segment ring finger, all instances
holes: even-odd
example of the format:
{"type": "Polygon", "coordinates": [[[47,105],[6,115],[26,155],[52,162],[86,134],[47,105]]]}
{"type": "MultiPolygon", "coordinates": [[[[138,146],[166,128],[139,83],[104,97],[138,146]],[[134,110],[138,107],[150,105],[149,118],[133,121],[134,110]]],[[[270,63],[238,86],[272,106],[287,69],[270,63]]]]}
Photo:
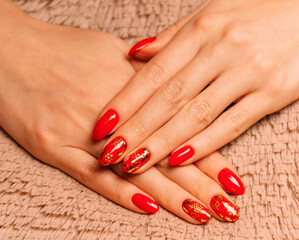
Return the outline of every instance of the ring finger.
{"type": "MultiPolygon", "coordinates": [[[[245,85],[247,76],[245,75],[236,77],[236,70],[232,70],[222,75],[196,97],[187,104],[171,119],[163,126],[143,142],[125,158],[123,165],[124,171],[139,173],[144,171],[156,163],[161,159],[165,158],[174,149],[204,129],[233,102],[241,96],[245,95],[250,87],[245,85]],[[234,81],[234,84],[227,84],[228,81],[234,81]]],[[[188,149],[184,149],[181,151],[189,151],[185,156],[194,155],[194,149],[188,145],[188,149]]]]}
{"type": "MultiPolygon", "coordinates": [[[[202,172],[199,168],[192,164],[185,166],[177,167],[173,167],[169,166],[166,159],[156,165],[156,166],[159,171],[168,178],[186,190],[198,199],[199,199],[207,206],[208,206],[213,213],[213,216],[219,220],[231,222],[236,222],[239,218],[239,211],[232,201],[228,194],[224,191],[218,183],[212,179],[216,179],[220,172],[216,171],[211,171],[212,169],[206,169],[209,176],[202,172]]],[[[232,173],[230,165],[222,159],[218,159],[220,163],[227,167],[226,169],[232,173]]],[[[211,156],[211,158],[206,160],[209,162],[216,156],[211,156]]],[[[235,174],[233,175],[238,178],[235,174]]]]}
{"type": "Polygon", "coordinates": [[[112,163],[119,163],[125,155],[122,153],[131,151],[139,144],[157,130],[174,115],[189,101],[205,88],[208,83],[223,69],[223,64],[212,62],[212,59],[206,58],[211,54],[206,54],[204,50],[198,57],[176,76],[167,83],[162,86],[144,106],[130,119],[113,134],[108,140],[99,160],[102,165],[109,165],[112,163]],[[118,154],[114,154],[115,150],[114,145],[121,140],[122,144],[122,147],[118,154]],[[154,109],[155,114],[152,113],[154,109]]]}
{"type": "Polygon", "coordinates": [[[110,168],[123,178],[140,188],[144,191],[153,196],[156,202],[163,207],[181,218],[189,222],[196,224],[206,223],[209,222],[212,217],[212,214],[205,204],[198,199],[173,181],[169,179],[160,172],[154,167],[151,168],[147,171],[142,174],[136,175],[130,175],[122,171],[121,164],[115,164],[108,167],[110,168]],[[194,210],[198,214],[194,215],[194,210]]]}

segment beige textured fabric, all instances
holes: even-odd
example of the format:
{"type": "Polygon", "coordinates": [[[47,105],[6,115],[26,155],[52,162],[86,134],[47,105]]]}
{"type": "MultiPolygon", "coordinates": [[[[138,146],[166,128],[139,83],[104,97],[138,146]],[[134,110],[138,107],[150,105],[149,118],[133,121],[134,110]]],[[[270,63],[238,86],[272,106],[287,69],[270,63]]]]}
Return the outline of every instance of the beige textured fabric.
{"type": "MultiPolygon", "coordinates": [[[[153,216],[137,214],[123,208],[91,191],[60,171],[42,163],[31,156],[0,130],[0,239],[90,239],[106,239],[111,240],[130,239],[169,239],[181,240],[186,239],[238,240],[247,239],[299,239],[299,181],[298,177],[299,141],[299,101],[279,112],[267,117],[254,126],[232,143],[220,150],[236,167],[247,188],[245,195],[234,199],[240,209],[241,219],[233,225],[214,220],[205,226],[192,225],[180,219],[163,209],[153,216]]],[[[126,39],[131,43],[137,39],[155,34],[195,8],[201,2],[194,0],[53,0],[21,0],[15,2],[33,16],[39,19],[53,23],[104,30],[126,39]]]]}

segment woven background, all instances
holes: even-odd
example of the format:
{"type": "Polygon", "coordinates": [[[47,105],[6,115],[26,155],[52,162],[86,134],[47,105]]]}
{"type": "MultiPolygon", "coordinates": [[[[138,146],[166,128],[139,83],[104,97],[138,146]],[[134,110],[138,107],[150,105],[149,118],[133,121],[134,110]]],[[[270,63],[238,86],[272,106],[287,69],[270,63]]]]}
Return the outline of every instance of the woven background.
{"type": "MultiPolygon", "coordinates": [[[[123,208],[91,191],[60,171],[38,161],[21,148],[0,129],[0,239],[57,239],[89,239],[128,240],[166,239],[180,240],[184,239],[221,240],[265,239],[270,240],[299,239],[299,173],[298,169],[299,149],[299,101],[278,112],[265,118],[248,130],[243,135],[221,150],[237,169],[247,189],[246,194],[234,200],[240,209],[241,219],[234,224],[221,223],[215,220],[205,226],[198,226],[187,223],[163,209],[151,216],[137,214],[123,208]]],[[[36,18],[52,23],[103,30],[114,34],[132,43],[141,38],[154,35],[197,7],[202,2],[197,0],[58,0],[14,1],[28,13],[36,18]]]]}

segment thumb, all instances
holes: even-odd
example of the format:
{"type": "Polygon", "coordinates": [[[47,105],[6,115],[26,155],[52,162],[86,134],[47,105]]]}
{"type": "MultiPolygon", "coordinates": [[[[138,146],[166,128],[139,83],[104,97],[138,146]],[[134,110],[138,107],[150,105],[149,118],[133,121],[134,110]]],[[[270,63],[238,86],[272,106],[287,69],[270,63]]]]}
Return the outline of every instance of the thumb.
{"type": "MultiPolygon", "coordinates": [[[[160,33],[155,37],[152,37],[144,39],[138,42],[133,46],[129,52],[129,56],[138,58],[140,60],[146,61],[153,57],[170,42],[173,38],[180,30],[183,26],[205,7],[206,7],[207,4],[203,4],[202,6],[198,8],[190,14],[182,18],[171,26],[167,28],[160,33]]],[[[208,2],[210,1],[206,1],[206,3],[208,2]]]]}
{"type": "Polygon", "coordinates": [[[137,72],[146,64],[146,61],[142,61],[136,58],[130,58],[129,61],[130,62],[132,66],[136,73],[137,72]]]}

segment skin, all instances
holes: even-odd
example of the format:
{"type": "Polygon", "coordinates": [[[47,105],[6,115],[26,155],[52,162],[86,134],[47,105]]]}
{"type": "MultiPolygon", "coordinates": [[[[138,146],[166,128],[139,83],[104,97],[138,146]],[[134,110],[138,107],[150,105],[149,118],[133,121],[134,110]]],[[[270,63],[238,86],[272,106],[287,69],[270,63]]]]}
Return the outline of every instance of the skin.
{"type": "Polygon", "coordinates": [[[215,0],[207,2],[204,6],[197,10],[157,36],[157,40],[146,47],[136,54],[137,58],[145,60],[152,58],[132,79],[120,93],[104,108],[103,113],[109,109],[115,109],[119,114],[120,120],[113,130],[114,134],[107,141],[119,136],[125,137],[129,147],[126,152],[119,160],[120,161],[141,147],[145,147],[152,153],[152,157],[147,163],[134,173],[141,173],[173,152],[187,145],[194,147],[195,154],[181,165],[189,164],[208,155],[236,138],[261,118],[278,110],[299,99],[299,26],[298,22],[299,10],[299,1],[289,0],[246,1],[215,0]],[[136,106],[128,110],[127,106],[136,106]]]}
{"type": "MultiPolygon", "coordinates": [[[[12,137],[29,152],[42,161],[63,171],[89,188],[125,207],[139,213],[145,213],[131,202],[131,198],[136,193],[141,193],[154,199],[162,206],[185,220],[195,224],[200,224],[184,212],[181,206],[185,199],[190,198],[202,203],[209,207],[209,201],[214,194],[221,194],[229,198],[222,188],[217,179],[218,172],[225,168],[232,168],[225,158],[218,153],[214,153],[204,161],[217,163],[217,169],[210,164],[200,166],[192,165],[181,168],[169,168],[166,160],[143,174],[134,176],[126,174],[122,171],[119,164],[109,168],[100,166],[98,162],[99,150],[106,140],[98,142],[93,141],[91,136],[93,127],[97,119],[97,113],[116,95],[143,64],[133,60],[129,61],[126,57],[129,47],[125,42],[109,34],[97,31],[86,30],[49,24],[32,19],[26,15],[9,1],[2,1],[0,11],[0,25],[1,29],[0,40],[2,44],[0,51],[0,108],[2,113],[0,117],[0,126],[12,137]],[[185,175],[189,176],[187,182],[185,175]]],[[[214,212],[215,218],[220,218],[214,212]]]]}

